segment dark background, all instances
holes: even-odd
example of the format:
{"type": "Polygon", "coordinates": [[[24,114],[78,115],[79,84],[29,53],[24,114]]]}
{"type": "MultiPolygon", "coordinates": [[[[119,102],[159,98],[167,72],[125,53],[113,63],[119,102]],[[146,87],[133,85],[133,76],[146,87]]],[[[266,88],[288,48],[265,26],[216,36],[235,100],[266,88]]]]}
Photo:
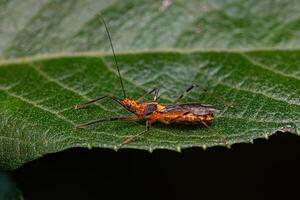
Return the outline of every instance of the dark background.
{"type": "Polygon", "coordinates": [[[275,197],[283,199],[290,199],[293,195],[297,195],[295,199],[299,199],[300,141],[300,137],[287,133],[278,133],[267,139],[256,139],[253,144],[235,144],[230,149],[223,147],[216,147],[205,150],[198,148],[192,148],[184,150],[180,153],[166,150],[155,150],[152,154],[146,151],[127,149],[116,151],[97,148],[91,150],[80,148],[76,148],[49,155],[29,163],[9,173],[21,191],[26,199],[130,199],[189,199],[193,197],[200,199],[216,197],[224,199],[234,197],[244,199],[253,199],[275,197]]]}

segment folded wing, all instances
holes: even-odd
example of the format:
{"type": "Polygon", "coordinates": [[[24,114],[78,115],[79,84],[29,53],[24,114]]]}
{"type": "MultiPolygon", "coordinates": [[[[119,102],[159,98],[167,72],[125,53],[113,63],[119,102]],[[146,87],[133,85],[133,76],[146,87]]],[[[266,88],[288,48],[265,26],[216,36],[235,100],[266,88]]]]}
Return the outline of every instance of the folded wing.
{"type": "Polygon", "coordinates": [[[203,104],[199,104],[195,103],[196,104],[185,104],[165,105],[165,109],[161,110],[160,112],[164,113],[168,112],[172,112],[176,113],[178,112],[183,113],[187,113],[187,112],[191,113],[195,115],[207,115],[212,114],[215,112],[219,111],[218,109],[214,108],[210,105],[203,104]]]}

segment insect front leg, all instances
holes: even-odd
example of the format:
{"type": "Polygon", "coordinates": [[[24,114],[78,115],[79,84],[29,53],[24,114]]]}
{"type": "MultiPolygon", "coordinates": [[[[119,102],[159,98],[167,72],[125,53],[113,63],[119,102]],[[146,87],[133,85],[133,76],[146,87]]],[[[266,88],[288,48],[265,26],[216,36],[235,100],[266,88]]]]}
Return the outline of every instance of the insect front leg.
{"type": "Polygon", "coordinates": [[[117,97],[108,95],[106,95],[104,96],[96,97],[96,98],[82,104],[78,104],[73,107],[76,109],[80,109],[85,108],[94,103],[97,101],[101,100],[105,98],[109,98],[119,103],[120,103],[120,101],[117,97]]]}
{"type": "Polygon", "coordinates": [[[118,149],[124,145],[129,143],[137,137],[138,137],[149,131],[152,123],[152,121],[147,120],[146,123],[146,130],[143,131],[135,135],[130,136],[126,139],[120,144],[117,146],[117,150],[118,149]]]}
{"type": "Polygon", "coordinates": [[[143,99],[149,95],[153,94],[154,92],[153,101],[156,101],[158,97],[159,91],[159,89],[157,88],[155,88],[153,89],[139,98],[138,97],[137,102],[139,102],[143,100],[143,99]]]}
{"type": "Polygon", "coordinates": [[[141,118],[137,116],[129,116],[131,117],[126,116],[123,116],[119,117],[114,117],[102,119],[91,121],[87,123],[74,126],[77,128],[86,128],[88,126],[97,124],[102,122],[111,121],[136,121],[141,120],[141,118]]]}

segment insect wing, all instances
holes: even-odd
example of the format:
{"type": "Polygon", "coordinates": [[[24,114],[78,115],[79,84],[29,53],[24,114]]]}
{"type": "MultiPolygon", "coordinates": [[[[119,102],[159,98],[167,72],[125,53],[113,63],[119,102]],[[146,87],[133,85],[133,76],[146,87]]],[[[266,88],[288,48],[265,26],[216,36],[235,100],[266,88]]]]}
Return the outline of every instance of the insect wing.
{"type": "Polygon", "coordinates": [[[209,105],[201,104],[179,104],[175,105],[165,105],[165,109],[160,112],[174,112],[187,113],[187,112],[191,113],[195,115],[205,115],[212,114],[215,112],[220,111],[216,109],[209,105]]]}

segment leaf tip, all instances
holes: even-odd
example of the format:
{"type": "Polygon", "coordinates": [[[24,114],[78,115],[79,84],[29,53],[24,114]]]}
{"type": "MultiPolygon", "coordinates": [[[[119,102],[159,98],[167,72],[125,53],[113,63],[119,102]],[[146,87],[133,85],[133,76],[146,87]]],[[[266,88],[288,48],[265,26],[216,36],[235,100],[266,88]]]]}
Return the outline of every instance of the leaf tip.
{"type": "Polygon", "coordinates": [[[181,147],[179,146],[177,146],[176,149],[177,152],[181,153],[181,147]]]}
{"type": "Polygon", "coordinates": [[[153,152],[153,148],[151,147],[150,146],[148,150],[151,154],[153,152]]]}
{"type": "Polygon", "coordinates": [[[115,147],[114,145],[114,150],[117,152],[118,151],[120,147],[117,145],[115,147]]]}
{"type": "Polygon", "coordinates": [[[90,151],[92,148],[91,144],[87,144],[87,147],[90,151]]]}
{"type": "Polygon", "coordinates": [[[267,139],[269,139],[269,135],[267,134],[264,135],[265,139],[269,140],[267,139]]]}
{"type": "Polygon", "coordinates": [[[205,151],[207,148],[207,146],[206,145],[202,145],[202,147],[205,151]]]}

